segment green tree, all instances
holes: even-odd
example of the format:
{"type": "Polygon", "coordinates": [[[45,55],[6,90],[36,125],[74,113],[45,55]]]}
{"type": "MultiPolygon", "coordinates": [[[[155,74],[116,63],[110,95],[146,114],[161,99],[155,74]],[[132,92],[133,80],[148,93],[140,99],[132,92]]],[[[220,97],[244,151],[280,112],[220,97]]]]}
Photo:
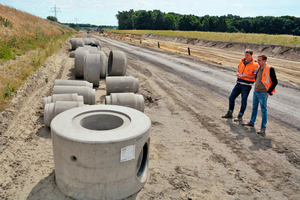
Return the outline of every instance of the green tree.
{"type": "Polygon", "coordinates": [[[47,20],[54,21],[54,22],[58,22],[57,18],[53,16],[47,16],[47,20]]]}
{"type": "Polygon", "coordinates": [[[176,21],[174,15],[169,13],[170,14],[165,15],[165,25],[164,29],[167,30],[175,30],[176,28],[176,21]]]}

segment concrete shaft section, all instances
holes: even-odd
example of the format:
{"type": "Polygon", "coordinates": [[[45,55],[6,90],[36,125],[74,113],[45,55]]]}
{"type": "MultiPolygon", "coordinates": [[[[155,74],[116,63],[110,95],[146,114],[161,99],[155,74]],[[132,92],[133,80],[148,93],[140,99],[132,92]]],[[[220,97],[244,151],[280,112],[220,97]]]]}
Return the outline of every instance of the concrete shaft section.
{"type": "Polygon", "coordinates": [[[83,96],[76,94],[78,93],[74,93],[72,94],[54,94],[53,96],[49,96],[44,98],[44,108],[47,103],[54,103],[58,101],[71,101],[84,102],[83,96]]]}
{"type": "Polygon", "coordinates": [[[143,96],[139,94],[129,93],[111,93],[110,95],[105,97],[105,104],[110,105],[119,105],[128,107],[136,109],[142,112],[144,112],[144,100],[143,96]]]}
{"type": "Polygon", "coordinates": [[[139,83],[138,79],[131,76],[124,76],[120,77],[116,76],[117,77],[107,77],[106,80],[106,91],[107,95],[111,94],[112,93],[118,93],[131,92],[135,93],[138,92],[139,88],[139,83]]]}
{"type": "Polygon", "coordinates": [[[80,47],[77,49],[84,50],[90,50],[88,51],[92,50],[96,50],[100,51],[100,48],[98,47],[86,45],[82,46],[84,47],[80,47]]]}
{"type": "Polygon", "coordinates": [[[98,87],[99,86],[100,78],[100,54],[88,54],[85,56],[84,63],[84,79],[87,81],[92,83],[94,87],[98,87]]]}
{"type": "Polygon", "coordinates": [[[124,52],[120,51],[111,51],[109,55],[108,64],[108,76],[124,76],[126,75],[127,65],[127,60],[125,56],[124,52]]]}
{"type": "Polygon", "coordinates": [[[73,108],[82,106],[84,105],[83,102],[67,101],[58,101],[54,103],[49,103],[45,105],[44,110],[44,122],[45,126],[50,127],[51,122],[55,116],[65,111],[73,108]]]}
{"type": "Polygon", "coordinates": [[[96,105],[76,108],[63,112],[54,118],[51,125],[56,181],[58,188],[65,194],[75,199],[87,199],[91,200],[98,199],[113,200],[126,198],[140,191],[146,182],[148,173],[150,134],[151,121],[145,114],[134,109],[122,106],[104,105],[96,105]]]}
{"type": "Polygon", "coordinates": [[[106,78],[107,64],[107,58],[104,52],[102,51],[100,51],[100,78],[106,78]]]}
{"type": "Polygon", "coordinates": [[[95,41],[91,38],[85,38],[84,41],[85,45],[87,45],[96,46],[95,41]]]}
{"type": "Polygon", "coordinates": [[[94,105],[95,103],[95,89],[89,88],[91,87],[83,86],[65,86],[55,85],[53,89],[53,94],[64,94],[77,93],[78,95],[82,95],[84,99],[84,104],[94,105]]]}
{"type": "Polygon", "coordinates": [[[91,38],[93,39],[96,46],[100,49],[101,49],[101,45],[100,41],[95,38],[91,38]]]}
{"type": "Polygon", "coordinates": [[[81,80],[70,80],[60,79],[56,79],[54,85],[59,85],[74,86],[89,86],[87,87],[93,88],[93,84],[87,81],[81,80]]]}
{"type": "Polygon", "coordinates": [[[83,72],[84,62],[84,58],[88,53],[89,55],[89,51],[84,49],[76,49],[75,52],[75,77],[78,78],[83,78],[83,72]]]}
{"type": "Polygon", "coordinates": [[[76,50],[79,46],[80,47],[84,46],[84,42],[82,38],[73,38],[69,40],[70,44],[71,42],[72,50],[76,50]]]}
{"type": "Polygon", "coordinates": [[[73,52],[70,52],[69,57],[74,58],[75,58],[75,51],[71,51],[73,52]]]}

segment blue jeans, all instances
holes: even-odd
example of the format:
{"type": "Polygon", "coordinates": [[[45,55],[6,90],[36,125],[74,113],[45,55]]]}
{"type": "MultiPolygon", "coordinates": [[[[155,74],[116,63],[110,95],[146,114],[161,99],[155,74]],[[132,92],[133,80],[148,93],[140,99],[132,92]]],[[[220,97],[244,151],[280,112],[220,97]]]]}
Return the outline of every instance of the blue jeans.
{"type": "Polygon", "coordinates": [[[247,99],[249,94],[252,87],[252,86],[243,85],[238,83],[237,83],[233,89],[229,98],[229,111],[232,112],[233,112],[235,104],[235,99],[241,94],[242,99],[241,100],[241,106],[240,110],[239,115],[243,115],[245,110],[246,110],[247,104],[247,99]]]}
{"type": "Polygon", "coordinates": [[[253,105],[251,118],[250,123],[255,124],[256,119],[258,110],[258,106],[260,103],[262,116],[261,129],[266,129],[267,119],[267,98],[268,100],[267,92],[261,92],[261,93],[254,91],[253,96],[253,105]]]}

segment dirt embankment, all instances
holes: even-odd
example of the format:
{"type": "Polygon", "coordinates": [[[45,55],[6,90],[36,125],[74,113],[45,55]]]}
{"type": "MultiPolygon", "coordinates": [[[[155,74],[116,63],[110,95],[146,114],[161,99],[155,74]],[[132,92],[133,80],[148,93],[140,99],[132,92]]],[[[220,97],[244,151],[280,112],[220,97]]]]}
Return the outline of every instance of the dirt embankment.
{"type": "Polygon", "coordinates": [[[260,54],[264,54],[271,57],[275,57],[288,60],[295,61],[300,61],[300,48],[298,47],[291,47],[271,45],[256,44],[244,43],[228,42],[220,41],[216,41],[200,40],[196,38],[173,37],[149,34],[143,34],[142,37],[145,38],[158,39],[163,40],[180,43],[187,44],[196,45],[205,47],[209,47],[221,49],[226,49],[232,51],[241,51],[241,52],[248,48],[253,50],[257,55],[260,54]]]}

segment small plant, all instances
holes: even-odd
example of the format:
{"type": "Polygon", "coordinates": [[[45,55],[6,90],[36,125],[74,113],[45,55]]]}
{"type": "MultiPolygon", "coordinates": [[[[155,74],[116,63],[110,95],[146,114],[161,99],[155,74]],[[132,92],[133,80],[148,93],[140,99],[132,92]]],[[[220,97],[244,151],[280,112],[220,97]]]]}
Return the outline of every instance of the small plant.
{"type": "Polygon", "coordinates": [[[14,91],[15,93],[15,88],[10,86],[10,84],[8,83],[5,88],[4,91],[4,99],[7,98],[11,96],[14,91]]]}
{"type": "Polygon", "coordinates": [[[48,78],[45,78],[45,82],[48,83],[48,78]]]}

